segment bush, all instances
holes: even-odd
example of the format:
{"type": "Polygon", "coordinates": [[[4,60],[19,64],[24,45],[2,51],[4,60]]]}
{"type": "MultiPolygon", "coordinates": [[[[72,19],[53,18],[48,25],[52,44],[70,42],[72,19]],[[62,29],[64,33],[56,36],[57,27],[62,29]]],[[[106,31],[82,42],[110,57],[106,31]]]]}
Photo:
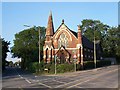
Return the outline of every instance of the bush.
{"type": "Polygon", "coordinates": [[[111,61],[109,60],[97,60],[97,67],[99,67],[111,65],[111,61]]]}
{"type": "Polygon", "coordinates": [[[28,71],[32,72],[33,73],[37,72],[37,70],[39,66],[38,67],[38,62],[31,62],[28,67],[28,71]]]}
{"type": "Polygon", "coordinates": [[[56,68],[57,68],[57,73],[62,73],[67,72],[74,71],[74,64],[70,64],[67,63],[63,64],[58,64],[56,68]]]}
{"type": "MultiPolygon", "coordinates": [[[[111,61],[109,60],[97,60],[96,65],[96,67],[99,67],[111,65],[111,61]]],[[[94,61],[85,61],[83,65],[85,66],[83,66],[85,70],[86,69],[90,69],[95,68],[95,66],[94,61]]]]}
{"type": "Polygon", "coordinates": [[[94,68],[94,62],[92,61],[85,61],[83,64],[84,69],[90,69],[94,68]]]}
{"type": "Polygon", "coordinates": [[[38,71],[43,72],[44,68],[44,62],[42,61],[41,60],[40,64],[37,62],[31,62],[28,67],[28,71],[33,72],[31,73],[36,73],[40,72],[38,71]]]}
{"type": "Polygon", "coordinates": [[[48,69],[48,73],[54,73],[55,69],[55,67],[54,63],[49,63],[44,65],[44,69],[47,68],[48,69]]]}
{"type": "Polygon", "coordinates": [[[78,71],[82,69],[81,64],[76,64],[76,70],[78,71]]]}
{"type": "MultiPolygon", "coordinates": [[[[28,70],[33,73],[45,73],[44,69],[47,68],[48,69],[48,73],[53,74],[55,73],[55,65],[54,61],[53,61],[49,63],[45,64],[44,61],[41,61],[40,64],[37,62],[33,62],[29,64],[28,70]]],[[[73,63],[71,64],[66,63],[62,64],[58,64],[56,65],[56,69],[57,73],[61,73],[74,71],[75,68],[73,63]]],[[[111,65],[111,61],[109,60],[97,60],[96,67],[99,67],[111,65]]],[[[84,61],[83,66],[84,68],[82,69],[91,69],[95,67],[94,62],[95,61],[84,61]]],[[[81,70],[81,65],[80,64],[76,64],[76,68],[77,72],[79,70],[81,70]]]]}

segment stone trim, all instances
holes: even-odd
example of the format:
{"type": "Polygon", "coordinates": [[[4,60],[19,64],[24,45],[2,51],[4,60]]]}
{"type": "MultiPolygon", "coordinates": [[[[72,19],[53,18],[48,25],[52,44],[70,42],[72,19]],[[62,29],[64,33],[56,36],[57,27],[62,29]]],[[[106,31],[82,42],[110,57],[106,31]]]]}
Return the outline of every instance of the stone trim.
{"type": "Polygon", "coordinates": [[[59,30],[57,34],[55,35],[55,39],[56,39],[61,31],[66,31],[64,32],[68,33],[69,36],[71,41],[72,41],[72,38],[69,32],[67,31],[69,30],[67,30],[61,29],[63,30],[59,30]]]}
{"type": "MultiPolygon", "coordinates": [[[[67,50],[71,50],[69,49],[73,50],[77,50],[77,48],[64,48],[67,50]]],[[[60,50],[58,49],[53,49],[56,50],[60,50]]]]}

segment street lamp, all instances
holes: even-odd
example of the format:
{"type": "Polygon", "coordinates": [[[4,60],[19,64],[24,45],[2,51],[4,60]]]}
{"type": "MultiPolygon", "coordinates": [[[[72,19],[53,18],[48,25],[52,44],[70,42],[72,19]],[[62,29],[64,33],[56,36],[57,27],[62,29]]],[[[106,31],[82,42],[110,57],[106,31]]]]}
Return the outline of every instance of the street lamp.
{"type": "MultiPolygon", "coordinates": [[[[40,27],[38,27],[39,39],[39,65],[40,63],[40,58],[41,60],[40,53],[40,27]]],[[[37,27],[35,26],[33,26],[36,31],[37,29],[37,27]]],[[[23,25],[26,27],[31,27],[28,25],[23,25]]]]}

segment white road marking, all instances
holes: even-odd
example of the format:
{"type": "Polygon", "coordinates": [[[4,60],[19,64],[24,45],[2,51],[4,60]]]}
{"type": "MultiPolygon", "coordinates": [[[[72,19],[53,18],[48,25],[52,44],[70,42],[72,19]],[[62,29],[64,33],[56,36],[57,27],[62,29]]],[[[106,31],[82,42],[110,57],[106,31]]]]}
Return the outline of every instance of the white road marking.
{"type": "MultiPolygon", "coordinates": [[[[79,79],[72,82],[70,82],[63,85],[60,85],[54,88],[58,88],[58,87],[65,86],[65,85],[68,85],[74,83],[78,81],[81,80],[81,79],[79,79]]],[[[115,71],[119,69],[115,69],[111,71],[108,71],[108,72],[102,74],[98,74],[98,76],[103,75],[112,72],[112,71],[115,71]]],[[[91,78],[88,79],[87,81],[90,80],[91,78]]],[[[82,79],[83,81],[84,79],[82,79]]],[[[72,87],[73,85],[72,86],[69,86],[72,87]]],[[[80,82],[83,83],[83,82],[80,82]]],[[[74,85],[76,85],[74,84],[74,85]]],[[[97,76],[97,75],[96,75],[97,76]]],[[[85,82],[85,81],[84,81],[85,82]]],[[[69,87],[68,87],[69,88],[69,87]]]]}
{"type": "Polygon", "coordinates": [[[23,79],[22,75],[20,78],[23,79]]]}
{"type": "Polygon", "coordinates": [[[55,81],[61,83],[65,83],[67,82],[58,81],[53,79],[53,81],[55,81]]]}
{"type": "Polygon", "coordinates": [[[45,84],[39,82],[39,84],[40,84],[49,88],[53,88],[52,87],[45,84]]]}
{"type": "Polygon", "coordinates": [[[80,83],[78,83],[74,85],[68,87],[66,88],[70,88],[84,83],[97,78],[103,75],[107,74],[111,72],[113,72],[119,69],[115,69],[111,71],[109,71],[107,72],[102,74],[96,75],[96,77],[91,78],[87,80],[80,83]]]}
{"type": "Polygon", "coordinates": [[[24,80],[27,81],[28,83],[32,83],[27,79],[24,80]]]}

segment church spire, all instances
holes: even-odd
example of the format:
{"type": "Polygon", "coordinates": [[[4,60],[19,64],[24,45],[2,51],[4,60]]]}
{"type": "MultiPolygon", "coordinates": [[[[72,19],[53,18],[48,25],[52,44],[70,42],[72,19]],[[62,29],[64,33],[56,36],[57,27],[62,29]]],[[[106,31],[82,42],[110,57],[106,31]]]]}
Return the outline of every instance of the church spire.
{"type": "Polygon", "coordinates": [[[46,31],[46,36],[53,36],[54,32],[54,29],[52,16],[52,12],[50,10],[50,14],[48,19],[48,23],[46,31]]]}

